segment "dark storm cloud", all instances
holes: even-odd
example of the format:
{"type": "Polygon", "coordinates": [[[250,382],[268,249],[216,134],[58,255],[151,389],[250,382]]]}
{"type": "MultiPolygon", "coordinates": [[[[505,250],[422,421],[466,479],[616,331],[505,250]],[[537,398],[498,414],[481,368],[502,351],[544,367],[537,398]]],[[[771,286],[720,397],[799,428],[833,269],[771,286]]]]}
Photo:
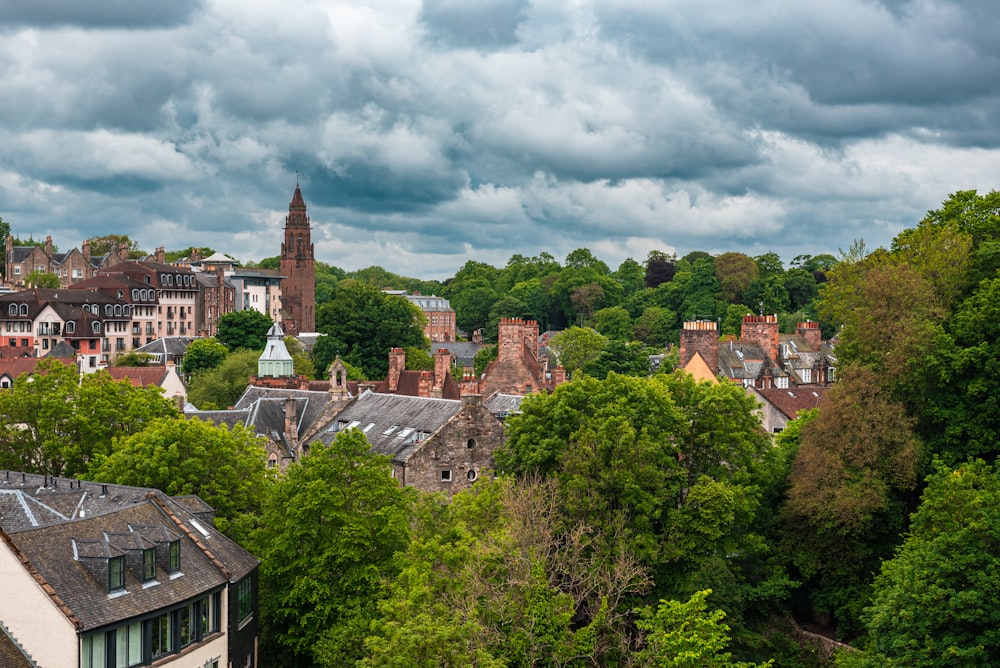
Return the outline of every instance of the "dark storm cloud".
{"type": "Polygon", "coordinates": [[[38,28],[72,26],[87,28],[149,28],[173,26],[186,22],[201,5],[201,0],[23,0],[0,0],[0,27],[28,26],[38,28]]]}
{"type": "Polygon", "coordinates": [[[470,258],[502,266],[511,255],[549,252],[561,260],[571,250],[586,246],[611,266],[654,249],[667,251],[835,253],[858,237],[881,246],[956,189],[991,189],[1000,170],[1000,74],[996,14],[987,2],[827,0],[805,3],[699,0],[590,2],[417,0],[304,0],[293,5],[247,0],[207,0],[200,4],[125,2],[0,2],[0,216],[37,238],[52,233],[65,248],[110,230],[132,234],[145,248],[208,245],[246,260],[276,255],[289,202],[298,177],[312,218],[318,259],[349,269],[376,264],[409,276],[447,277],[470,258]]]}

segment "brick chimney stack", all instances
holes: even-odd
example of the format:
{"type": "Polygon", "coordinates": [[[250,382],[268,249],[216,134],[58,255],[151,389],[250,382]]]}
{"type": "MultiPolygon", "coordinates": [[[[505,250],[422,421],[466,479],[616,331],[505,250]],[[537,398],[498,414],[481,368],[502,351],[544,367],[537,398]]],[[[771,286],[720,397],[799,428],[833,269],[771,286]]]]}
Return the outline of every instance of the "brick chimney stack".
{"type": "Polygon", "coordinates": [[[432,396],[432,390],[434,381],[434,377],[431,371],[421,370],[418,380],[418,397],[429,398],[432,396]]]}
{"type": "MultiPolygon", "coordinates": [[[[91,246],[89,240],[85,240],[82,245],[82,249],[81,252],[85,260],[89,263],[91,256],[91,246]]],[[[89,271],[90,267],[88,265],[88,271],[89,271]]]]}
{"type": "Polygon", "coordinates": [[[435,353],[434,358],[434,389],[438,391],[440,397],[440,392],[443,388],[448,374],[450,374],[451,364],[451,359],[450,352],[444,348],[438,348],[435,353]]]}
{"type": "Polygon", "coordinates": [[[778,360],[779,329],[779,323],[776,315],[746,315],[743,320],[741,330],[741,340],[758,343],[770,360],[774,361],[778,360]]]}
{"type": "Polygon", "coordinates": [[[810,321],[798,322],[796,333],[803,337],[813,351],[818,350],[821,343],[822,339],[819,323],[810,321]]]}
{"type": "Polygon", "coordinates": [[[718,323],[714,321],[701,320],[699,321],[688,321],[684,323],[680,333],[679,360],[679,366],[684,367],[690,362],[696,352],[699,353],[713,373],[718,373],[719,366],[718,361],[719,337],[718,323]]]}
{"type": "MultiPolygon", "coordinates": [[[[165,263],[165,251],[163,246],[156,248],[155,253],[156,262],[161,264],[165,263]]],[[[127,258],[127,254],[123,254],[123,261],[127,258]]]]}
{"type": "Polygon", "coordinates": [[[397,392],[400,375],[405,368],[405,351],[401,348],[393,348],[389,354],[389,366],[387,379],[388,391],[392,393],[397,392]]]}
{"type": "Polygon", "coordinates": [[[50,256],[52,255],[52,250],[53,246],[52,239],[51,235],[47,235],[45,241],[45,245],[44,249],[46,254],[50,256]]]}

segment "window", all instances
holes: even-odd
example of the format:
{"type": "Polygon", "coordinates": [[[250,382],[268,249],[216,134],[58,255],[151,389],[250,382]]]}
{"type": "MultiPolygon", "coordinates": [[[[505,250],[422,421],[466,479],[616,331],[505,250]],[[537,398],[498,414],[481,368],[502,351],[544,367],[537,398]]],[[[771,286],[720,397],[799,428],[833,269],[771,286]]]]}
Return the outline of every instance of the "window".
{"type": "Polygon", "coordinates": [[[166,613],[150,620],[150,640],[151,656],[154,660],[173,651],[171,613],[166,613]]]}
{"type": "Polygon", "coordinates": [[[202,599],[199,607],[200,621],[199,625],[200,631],[202,637],[219,630],[218,609],[216,595],[212,596],[208,596],[202,599]]]}
{"type": "Polygon", "coordinates": [[[811,373],[812,369],[801,369],[800,374],[803,383],[810,383],[812,378],[811,373]]]}
{"type": "Polygon", "coordinates": [[[277,458],[275,454],[271,453],[269,456],[267,466],[269,468],[275,468],[277,464],[277,458]]]}
{"type": "Polygon", "coordinates": [[[101,328],[101,323],[98,321],[94,321],[92,324],[92,328],[93,332],[97,333],[100,332],[101,328]]]}
{"type": "Polygon", "coordinates": [[[17,304],[10,304],[9,307],[9,315],[17,315],[18,309],[17,304]]]}
{"type": "Polygon", "coordinates": [[[117,556],[108,559],[108,592],[122,591],[125,587],[125,569],[124,556],[117,556]]]}
{"type": "Polygon", "coordinates": [[[94,635],[88,636],[82,639],[81,656],[81,668],[104,668],[106,664],[105,639],[105,633],[99,633],[94,635]]]}
{"type": "Polygon", "coordinates": [[[143,550],[143,579],[145,583],[156,579],[156,569],[155,548],[151,548],[143,550]]]}
{"type": "Polygon", "coordinates": [[[179,572],[181,568],[180,557],[180,541],[176,540],[169,543],[169,550],[168,569],[171,574],[179,572]]]}
{"type": "Polygon", "coordinates": [[[20,304],[20,315],[27,315],[28,313],[28,305],[26,304],[20,304]]]}
{"type": "Polygon", "coordinates": [[[197,617],[195,613],[195,605],[193,603],[179,610],[177,618],[179,630],[179,641],[181,648],[195,641],[197,636],[194,626],[197,617]]]}
{"type": "Polygon", "coordinates": [[[467,474],[467,478],[469,482],[474,482],[478,477],[477,471],[473,469],[470,469],[467,474]]]}
{"type": "Polygon", "coordinates": [[[833,367],[829,367],[827,371],[827,381],[832,383],[835,379],[835,368],[833,367]]]}
{"type": "Polygon", "coordinates": [[[441,482],[450,482],[452,479],[452,475],[451,470],[441,470],[441,482]]]}
{"type": "Polygon", "coordinates": [[[21,273],[21,266],[19,265],[15,265],[14,268],[14,274],[16,275],[20,275],[21,273]]]}
{"type": "Polygon", "coordinates": [[[83,277],[83,273],[82,269],[74,269],[73,268],[72,273],[73,278],[78,279],[83,277]]]}
{"type": "Polygon", "coordinates": [[[135,622],[130,624],[118,627],[115,631],[115,643],[116,647],[115,658],[115,668],[127,668],[142,664],[141,648],[141,622],[135,622]]]}
{"type": "Polygon", "coordinates": [[[472,449],[476,447],[476,441],[474,438],[470,438],[467,442],[467,448],[472,449]]]}
{"type": "Polygon", "coordinates": [[[68,321],[65,325],[65,330],[67,334],[75,333],[75,321],[68,321]]]}
{"type": "Polygon", "coordinates": [[[238,620],[241,623],[250,617],[253,611],[252,579],[248,577],[238,583],[237,588],[237,602],[238,620]]]}

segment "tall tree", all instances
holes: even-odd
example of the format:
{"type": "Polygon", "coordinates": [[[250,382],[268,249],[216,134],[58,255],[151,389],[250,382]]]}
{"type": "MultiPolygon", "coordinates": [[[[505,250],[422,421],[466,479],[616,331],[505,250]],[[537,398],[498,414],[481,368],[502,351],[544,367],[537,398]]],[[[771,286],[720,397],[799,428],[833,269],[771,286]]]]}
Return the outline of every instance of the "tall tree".
{"type": "Polygon", "coordinates": [[[109,452],[113,438],[139,432],[153,419],[176,414],[176,410],[157,387],[134,387],[127,381],[115,381],[104,371],[81,376],[75,365],[65,365],[56,360],[41,359],[34,374],[25,374],[16,379],[12,387],[0,392],[0,461],[3,468],[65,476],[84,474],[93,459],[109,452]]]}
{"type": "Polygon", "coordinates": [[[115,252],[124,245],[128,259],[137,259],[142,257],[148,253],[139,248],[137,241],[133,240],[126,234],[110,234],[102,236],[89,238],[91,256],[95,257],[99,257],[108,253],[115,252]]]}
{"type": "Polygon", "coordinates": [[[263,351],[267,341],[267,334],[273,323],[270,317],[254,309],[244,309],[223,314],[219,317],[217,325],[216,341],[223,344],[230,352],[242,349],[257,351],[263,351]]]}
{"type": "Polygon", "coordinates": [[[186,349],[182,367],[183,372],[189,377],[200,371],[218,367],[225,359],[229,352],[229,348],[214,338],[199,338],[192,341],[186,349]]]}
{"type": "Polygon", "coordinates": [[[655,288],[662,284],[672,280],[675,274],[674,257],[666,255],[663,252],[654,250],[649,253],[646,260],[645,267],[644,283],[647,288],[655,288]]]}
{"type": "Polygon", "coordinates": [[[314,444],[309,456],[292,465],[284,476],[277,480],[265,500],[260,525],[250,542],[260,561],[262,664],[269,665],[343,666],[361,658],[364,639],[376,614],[376,604],[383,579],[397,574],[392,555],[407,548],[410,492],[390,476],[388,458],[372,453],[364,435],[355,429],[340,433],[329,446],[314,444]]]}
{"type": "Polygon", "coordinates": [[[715,258],[714,265],[715,273],[721,288],[723,298],[730,302],[736,302],[747,289],[752,281],[758,277],[758,267],[752,258],[742,253],[736,252],[722,253],[715,258]]]}
{"type": "Polygon", "coordinates": [[[257,373],[260,353],[256,351],[243,349],[229,354],[217,367],[205,369],[193,375],[189,383],[188,400],[201,410],[224,409],[235,404],[247,387],[251,376],[257,373]]]}
{"type": "Polygon", "coordinates": [[[981,460],[966,462],[953,470],[941,465],[930,478],[906,539],[893,559],[885,562],[876,581],[872,604],[865,612],[871,650],[861,660],[845,664],[907,668],[962,666],[986,668],[1000,664],[1000,614],[995,603],[1000,595],[1000,475],[981,460]]]}
{"type": "Polygon", "coordinates": [[[265,441],[240,425],[231,428],[198,419],[187,419],[181,416],[154,419],[141,431],[115,440],[110,454],[95,461],[86,474],[90,479],[119,484],[156,488],[170,495],[196,494],[216,510],[216,523],[221,530],[229,532],[232,522],[247,514],[254,515],[260,511],[265,488],[265,441]]]}
{"type": "Polygon", "coordinates": [[[370,380],[384,378],[388,370],[388,353],[395,347],[426,347],[427,343],[423,330],[426,318],[417,307],[402,296],[385,293],[375,287],[352,281],[345,281],[338,286],[331,300],[321,305],[317,311],[317,329],[326,335],[318,340],[312,351],[317,369],[326,369],[336,356],[340,355],[344,361],[362,369],[370,380]]]}
{"type": "Polygon", "coordinates": [[[570,376],[590,362],[597,358],[607,345],[607,338],[590,328],[584,328],[573,326],[558,333],[552,337],[549,347],[556,355],[559,362],[570,376]]]}

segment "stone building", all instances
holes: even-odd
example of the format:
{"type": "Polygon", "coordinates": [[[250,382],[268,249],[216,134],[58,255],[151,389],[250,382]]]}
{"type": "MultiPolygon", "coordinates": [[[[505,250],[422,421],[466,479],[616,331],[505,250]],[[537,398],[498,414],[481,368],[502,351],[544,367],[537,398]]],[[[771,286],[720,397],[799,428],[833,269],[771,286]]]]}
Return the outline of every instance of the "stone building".
{"type": "Polygon", "coordinates": [[[339,432],[349,429],[357,429],[365,435],[375,452],[391,457],[393,476],[402,484],[425,491],[454,493],[470,487],[483,475],[492,475],[494,468],[494,453],[504,442],[504,425],[484,404],[480,395],[470,395],[454,400],[384,394],[366,391],[329,419],[317,423],[306,437],[309,441],[331,442],[339,432]]]}
{"type": "Polygon", "coordinates": [[[554,369],[550,375],[547,368],[547,359],[539,359],[539,346],[538,325],[536,321],[504,318],[499,323],[499,329],[497,358],[488,364],[478,384],[479,393],[487,397],[497,392],[525,395],[541,391],[548,391],[566,380],[561,367],[554,369]]]}
{"type": "Polygon", "coordinates": [[[314,248],[311,239],[310,220],[306,213],[306,205],[297,183],[286,219],[284,241],[281,246],[280,261],[280,275],[284,277],[281,286],[282,319],[286,333],[295,336],[301,333],[315,331],[315,281],[314,248]]]}

